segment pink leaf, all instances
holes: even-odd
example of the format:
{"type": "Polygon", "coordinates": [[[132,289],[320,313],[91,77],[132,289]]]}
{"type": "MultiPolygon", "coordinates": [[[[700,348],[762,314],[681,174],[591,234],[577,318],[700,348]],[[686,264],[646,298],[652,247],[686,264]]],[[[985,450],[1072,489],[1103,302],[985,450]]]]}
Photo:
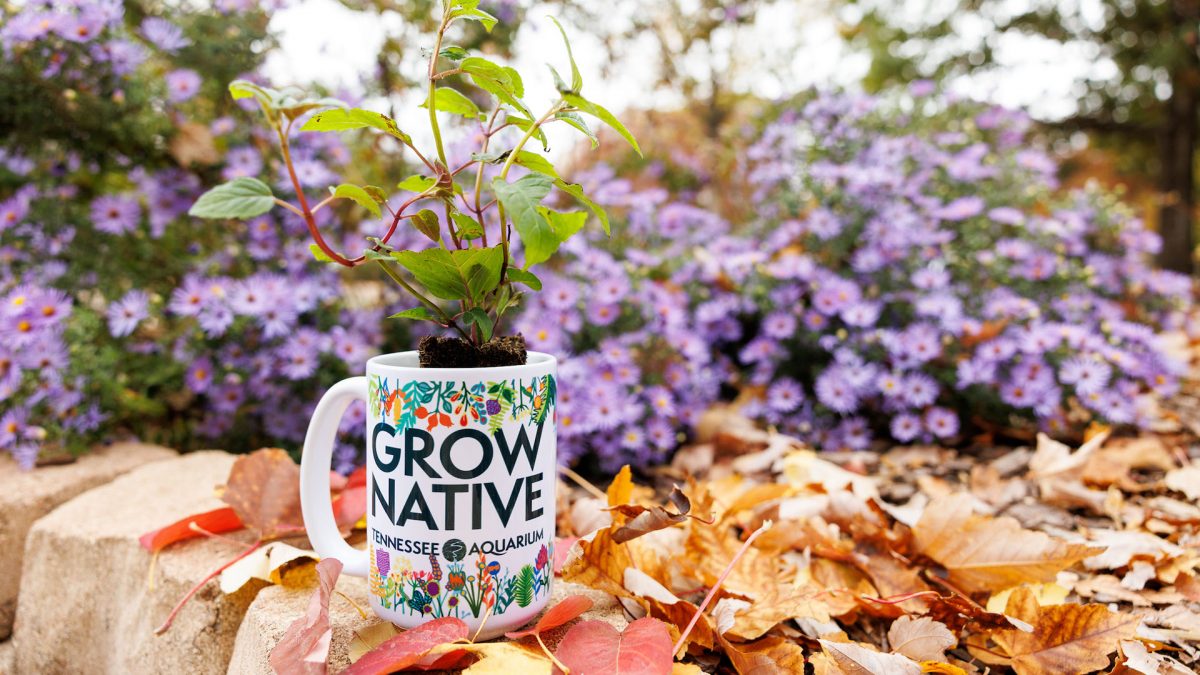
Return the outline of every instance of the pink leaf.
{"type": "Polygon", "coordinates": [[[460,619],[448,617],[428,622],[391,638],[363,656],[345,671],[343,675],[378,675],[412,667],[422,661],[429,651],[441,645],[466,639],[468,635],[468,625],[460,619]]]}
{"type": "Polygon", "coordinates": [[[317,564],[319,586],[312,596],[305,614],[293,622],[270,654],[269,662],[278,675],[325,675],[327,668],[326,663],[332,635],[328,613],[330,597],[342,568],[342,562],[329,557],[317,564]]]}
{"type": "Polygon", "coordinates": [[[564,599],[546,612],[538,621],[534,627],[523,630],[505,633],[507,638],[516,639],[530,635],[544,632],[565,624],[581,615],[593,606],[593,601],[584,596],[578,595],[572,595],[564,599]]]}
{"type": "Polygon", "coordinates": [[[649,617],[635,620],[621,633],[607,623],[600,621],[587,621],[579,623],[569,630],[558,647],[556,656],[570,671],[571,675],[670,675],[673,669],[672,642],[666,623],[649,617]]]}
{"type": "Polygon", "coordinates": [[[572,546],[578,541],[579,537],[561,537],[556,539],[554,550],[554,555],[553,568],[555,575],[560,574],[565,563],[569,552],[572,546]]]}

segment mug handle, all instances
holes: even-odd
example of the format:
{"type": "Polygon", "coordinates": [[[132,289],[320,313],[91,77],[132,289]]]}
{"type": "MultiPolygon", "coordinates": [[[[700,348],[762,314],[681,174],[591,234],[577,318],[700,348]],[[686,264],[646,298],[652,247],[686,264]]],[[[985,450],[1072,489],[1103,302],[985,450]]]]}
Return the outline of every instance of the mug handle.
{"type": "Polygon", "coordinates": [[[368,389],[366,377],[359,376],[343,380],[334,385],[322,396],[313,413],[306,435],[300,467],[300,492],[303,521],[314,551],[322,558],[336,558],[343,564],[343,574],[366,578],[369,566],[368,553],[350,546],[342,537],[336,524],[330,497],[330,474],[333,448],[342,414],[354,400],[367,401],[368,389]]]}

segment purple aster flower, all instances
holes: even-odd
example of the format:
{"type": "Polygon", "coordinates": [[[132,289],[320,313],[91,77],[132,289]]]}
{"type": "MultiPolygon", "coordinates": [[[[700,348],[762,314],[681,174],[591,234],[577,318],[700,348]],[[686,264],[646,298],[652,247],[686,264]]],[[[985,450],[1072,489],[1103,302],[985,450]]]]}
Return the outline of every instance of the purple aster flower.
{"type": "Polygon", "coordinates": [[[841,368],[836,366],[827,369],[816,379],[815,392],[820,403],[837,413],[845,414],[852,412],[858,408],[859,400],[854,388],[850,384],[841,368]]]}
{"type": "Polygon", "coordinates": [[[943,439],[951,437],[957,434],[959,430],[959,420],[957,415],[952,411],[948,409],[940,407],[932,407],[926,411],[924,421],[925,427],[935,436],[943,439]]]}
{"type": "Polygon", "coordinates": [[[191,99],[198,93],[202,83],[202,78],[196,71],[188,69],[178,69],[167,74],[165,78],[169,100],[174,103],[181,103],[191,99]]]}
{"type": "Polygon", "coordinates": [[[920,408],[930,405],[938,398],[939,388],[935,380],[926,374],[917,372],[905,376],[903,380],[903,398],[910,406],[920,408]]]}
{"type": "Polygon", "coordinates": [[[942,220],[959,221],[979,215],[985,209],[985,201],[979,196],[967,196],[956,199],[933,211],[931,215],[942,220]]]}
{"type": "Polygon", "coordinates": [[[591,303],[587,308],[588,320],[593,324],[599,326],[607,326],[617,319],[620,313],[620,306],[607,304],[591,303]]]}
{"type": "Polygon", "coordinates": [[[115,337],[122,337],[133,333],[141,322],[148,318],[149,314],[148,305],[149,297],[144,291],[135,289],[129,292],[120,300],[109,305],[107,314],[110,332],[115,337]]]}
{"type": "Polygon", "coordinates": [[[792,314],[785,312],[778,311],[770,313],[763,321],[763,331],[767,336],[777,339],[786,339],[792,337],[796,328],[796,318],[792,314]]]}
{"type": "Polygon", "coordinates": [[[842,309],[840,315],[842,319],[847,325],[859,328],[867,328],[875,325],[880,316],[881,310],[881,304],[874,302],[856,302],[842,309]]]}
{"type": "Polygon", "coordinates": [[[184,36],[182,29],[164,18],[158,17],[148,17],[141,23],[141,33],[145,39],[159,49],[165,52],[174,52],[192,44],[190,40],[184,36]]]}
{"type": "Polygon", "coordinates": [[[771,409],[783,413],[793,412],[804,402],[804,392],[798,382],[789,378],[781,378],[771,385],[766,392],[767,406],[771,409]]]}
{"type": "Polygon", "coordinates": [[[1106,363],[1092,357],[1076,356],[1065,361],[1059,371],[1059,380],[1065,384],[1073,385],[1080,394],[1091,394],[1099,392],[1108,385],[1112,372],[1111,367],[1106,363]]]}
{"type": "Polygon", "coordinates": [[[919,435],[922,429],[922,423],[919,417],[910,413],[902,413],[893,417],[890,423],[889,427],[891,435],[898,441],[902,443],[906,443],[911,441],[919,435]]]}
{"type": "Polygon", "coordinates": [[[187,372],[186,377],[187,386],[194,392],[199,394],[207,391],[212,383],[214,374],[211,362],[206,359],[200,359],[193,363],[187,372]]]}
{"type": "Polygon", "coordinates": [[[140,207],[137,201],[131,198],[112,195],[103,195],[92,201],[91,208],[91,216],[94,227],[98,230],[111,234],[118,235],[133,231],[137,226],[140,219],[140,207]]]}

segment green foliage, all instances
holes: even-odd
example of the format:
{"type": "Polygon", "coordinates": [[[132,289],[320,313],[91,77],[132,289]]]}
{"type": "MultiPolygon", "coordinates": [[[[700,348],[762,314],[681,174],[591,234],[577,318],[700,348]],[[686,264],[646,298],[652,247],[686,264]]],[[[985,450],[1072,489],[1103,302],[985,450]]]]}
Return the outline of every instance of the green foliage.
{"type": "MultiPolygon", "coordinates": [[[[487,341],[504,312],[516,305],[524,291],[514,290],[513,283],[535,292],[542,287],[539,278],[527,270],[550,259],[562,244],[583,229],[590,211],[608,234],[610,227],[606,213],[587,196],[580,185],[567,182],[548,159],[525,148],[534,139],[546,147],[545,125],[562,122],[580,131],[596,146],[597,140],[579,113],[591,115],[614,130],[640,153],[636,139],[610,111],[582,95],[583,80],[563,26],[553,21],[566,45],[571,81],[565,83],[552,68],[560,96],[539,116],[525,103],[525,80],[516,69],[480,55],[476,50],[441,43],[450,25],[477,24],[491,32],[498,19],[479,9],[475,0],[454,0],[443,3],[433,48],[428,50],[427,94],[421,106],[427,111],[434,148],[422,152],[389,116],[326,99],[311,99],[291,90],[276,91],[240,80],[229,87],[235,98],[255,97],[277,133],[284,162],[292,169],[288,138],[293,123],[310,114],[300,127],[301,131],[328,132],[373,128],[394,136],[424,164],[423,173],[406,177],[396,187],[413,194],[394,211],[391,228],[358,258],[336,253],[319,237],[313,250],[316,257],[352,267],[369,262],[381,264],[395,282],[421,301],[423,307],[396,314],[396,318],[434,320],[474,342],[487,341]],[[466,163],[451,167],[443,139],[440,114],[464,118],[483,127],[481,148],[466,163]],[[435,245],[425,250],[393,250],[387,241],[403,219],[435,245]],[[542,205],[555,187],[587,207],[588,211],[559,212],[542,205]],[[513,166],[525,167],[530,173],[510,182],[509,173],[513,166]],[[517,250],[510,240],[514,231],[522,246],[517,250]],[[421,200],[439,202],[437,206],[418,205],[421,200]],[[457,304],[446,308],[433,299],[457,304]]],[[[310,232],[318,229],[313,214],[332,200],[350,199],[380,218],[386,197],[380,189],[346,183],[331,190],[331,198],[312,208],[303,200],[288,207],[305,218],[310,232]]],[[[205,203],[201,211],[221,217],[236,217],[271,206],[265,202],[234,206],[221,201],[221,209],[205,203]]]]}
{"type": "Polygon", "coordinates": [[[275,199],[269,186],[255,178],[242,177],[217,186],[205,193],[193,204],[188,213],[193,216],[205,218],[231,218],[246,219],[261,215],[269,211],[274,205],[275,199]]]}
{"type": "Polygon", "coordinates": [[[534,596],[534,583],[535,571],[532,565],[526,563],[518,573],[516,584],[514,590],[514,601],[521,607],[527,607],[533,602],[534,596]]]}

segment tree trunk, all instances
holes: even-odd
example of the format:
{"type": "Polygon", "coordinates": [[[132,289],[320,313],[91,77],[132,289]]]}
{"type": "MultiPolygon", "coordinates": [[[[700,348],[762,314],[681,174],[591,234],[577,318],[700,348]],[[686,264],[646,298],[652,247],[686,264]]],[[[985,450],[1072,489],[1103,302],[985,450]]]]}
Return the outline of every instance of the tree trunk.
{"type": "Polygon", "coordinates": [[[1164,268],[1190,274],[1193,269],[1194,161],[1197,145],[1198,104],[1200,100],[1200,77],[1191,63],[1179,68],[1172,78],[1172,95],[1167,103],[1166,118],[1162,132],[1160,154],[1161,167],[1160,188],[1164,199],[1160,214],[1160,230],[1163,241],[1160,263],[1164,268]]]}

